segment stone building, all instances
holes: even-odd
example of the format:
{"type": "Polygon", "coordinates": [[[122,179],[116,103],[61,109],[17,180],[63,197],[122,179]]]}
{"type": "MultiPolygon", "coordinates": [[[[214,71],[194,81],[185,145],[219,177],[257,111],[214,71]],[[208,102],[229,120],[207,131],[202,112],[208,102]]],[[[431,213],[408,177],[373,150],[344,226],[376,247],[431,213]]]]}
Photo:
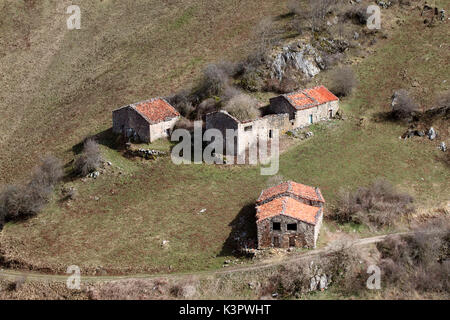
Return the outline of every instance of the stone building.
{"type": "Polygon", "coordinates": [[[257,231],[258,237],[258,248],[264,248],[275,247],[279,248],[302,247],[315,248],[322,223],[323,217],[323,206],[325,202],[319,188],[311,187],[291,181],[289,181],[263,191],[257,201],[256,206],[257,231]]]}
{"type": "Polygon", "coordinates": [[[220,131],[224,139],[224,154],[228,149],[234,155],[240,154],[246,150],[251,145],[257,143],[259,137],[262,140],[271,139],[273,135],[273,130],[276,129],[282,132],[290,129],[290,122],[287,114],[277,114],[269,115],[248,121],[240,121],[226,111],[221,110],[219,111],[210,113],[206,115],[206,129],[216,129],[220,131]],[[227,139],[227,129],[235,130],[233,138],[227,139]]]}
{"type": "Polygon", "coordinates": [[[160,138],[169,137],[174,126],[180,117],[180,115],[164,98],[156,98],[122,107],[113,111],[113,132],[124,135],[125,137],[144,142],[152,142],[160,138]]]}
{"type": "Polygon", "coordinates": [[[293,129],[307,126],[319,121],[328,120],[334,117],[339,108],[339,99],[323,86],[319,86],[317,87],[303,90],[283,95],[270,99],[270,109],[271,113],[279,114],[288,113],[293,129]]]}

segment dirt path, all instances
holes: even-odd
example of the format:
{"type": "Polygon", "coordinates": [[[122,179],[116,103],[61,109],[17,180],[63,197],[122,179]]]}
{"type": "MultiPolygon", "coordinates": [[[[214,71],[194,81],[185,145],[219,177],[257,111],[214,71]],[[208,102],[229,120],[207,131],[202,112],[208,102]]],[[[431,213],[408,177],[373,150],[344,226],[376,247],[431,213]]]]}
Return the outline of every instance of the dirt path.
{"type": "MultiPolygon", "coordinates": [[[[309,258],[318,256],[332,251],[332,244],[324,248],[318,249],[299,255],[275,262],[262,262],[251,265],[239,267],[228,268],[224,270],[189,272],[185,273],[163,274],[141,274],[121,276],[84,276],[81,273],[81,282],[101,282],[114,281],[128,279],[134,279],[169,278],[173,278],[187,276],[199,276],[203,275],[206,276],[236,273],[241,272],[255,271],[280,265],[300,261],[309,258]]],[[[27,271],[9,270],[0,269],[0,278],[12,280],[24,276],[29,281],[66,282],[69,275],[52,275],[27,271]]],[[[352,246],[363,246],[380,242],[384,240],[389,235],[383,235],[367,238],[357,239],[348,244],[352,246]]],[[[401,235],[408,234],[408,232],[401,233],[395,233],[395,235],[401,235]]]]}

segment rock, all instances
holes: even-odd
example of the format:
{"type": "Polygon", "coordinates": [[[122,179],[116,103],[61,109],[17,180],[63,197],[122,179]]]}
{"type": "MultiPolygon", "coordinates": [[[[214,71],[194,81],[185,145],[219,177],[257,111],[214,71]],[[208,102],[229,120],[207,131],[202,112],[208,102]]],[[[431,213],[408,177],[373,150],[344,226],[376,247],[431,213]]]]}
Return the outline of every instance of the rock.
{"type": "Polygon", "coordinates": [[[422,130],[416,130],[415,132],[417,136],[421,137],[425,136],[425,132],[422,130]]]}
{"type": "Polygon", "coordinates": [[[113,164],[109,161],[107,161],[107,165],[110,166],[113,164]]]}
{"type": "Polygon", "coordinates": [[[200,214],[206,212],[206,210],[208,209],[204,208],[200,210],[199,213],[200,214]]]}
{"type": "Polygon", "coordinates": [[[163,240],[161,244],[162,247],[166,249],[166,247],[167,249],[169,245],[169,241],[167,240],[163,240]]]}
{"type": "Polygon", "coordinates": [[[445,142],[441,142],[439,146],[439,149],[444,152],[448,151],[447,150],[447,148],[445,142]]]}
{"type": "Polygon", "coordinates": [[[273,76],[279,80],[283,78],[286,70],[290,67],[302,72],[306,78],[311,78],[318,74],[325,66],[324,62],[318,51],[313,46],[308,43],[305,43],[301,41],[282,48],[282,51],[274,57],[271,63],[271,68],[273,76]]]}
{"type": "Polygon", "coordinates": [[[436,138],[437,134],[433,127],[431,127],[428,131],[427,133],[428,137],[430,140],[434,140],[436,138]]]}
{"type": "Polygon", "coordinates": [[[180,295],[184,298],[192,298],[196,293],[197,288],[193,285],[185,285],[182,289],[180,295]]]}
{"type": "Polygon", "coordinates": [[[272,298],[274,298],[278,297],[278,293],[273,293],[272,296],[272,298]]]}
{"type": "Polygon", "coordinates": [[[359,38],[359,33],[355,31],[353,36],[354,40],[358,40],[359,38]]]}
{"type": "Polygon", "coordinates": [[[101,199],[97,196],[95,196],[94,199],[95,201],[99,201],[101,199]]]}
{"type": "Polygon", "coordinates": [[[224,263],[225,264],[227,265],[231,263],[231,260],[225,260],[224,263]]]}

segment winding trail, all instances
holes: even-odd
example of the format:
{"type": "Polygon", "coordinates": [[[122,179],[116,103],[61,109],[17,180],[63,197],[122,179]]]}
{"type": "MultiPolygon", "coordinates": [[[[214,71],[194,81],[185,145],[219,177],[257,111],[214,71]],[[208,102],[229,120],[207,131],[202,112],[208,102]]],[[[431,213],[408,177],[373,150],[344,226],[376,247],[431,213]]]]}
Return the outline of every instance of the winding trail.
{"type": "MultiPolygon", "coordinates": [[[[104,282],[131,279],[144,279],[167,278],[174,278],[186,276],[208,276],[230,274],[242,272],[256,271],[281,265],[301,261],[310,258],[329,253],[333,251],[332,244],[324,248],[313,250],[309,252],[275,262],[260,262],[250,265],[238,267],[232,267],[224,269],[181,273],[165,274],[141,274],[118,276],[84,276],[81,273],[81,282],[104,282]]],[[[54,275],[29,271],[24,271],[5,269],[7,270],[0,269],[0,278],[3,279],[13,280],[19,277],[25,277],[29,281],[54,282],[66,282],[70,275],[54,275]]],[[[383,241],[388,235],[404,235],[412,232],[397,233],[359,239],[349,242],[348,246],[364,246],[377,243],[383,241]]]]}

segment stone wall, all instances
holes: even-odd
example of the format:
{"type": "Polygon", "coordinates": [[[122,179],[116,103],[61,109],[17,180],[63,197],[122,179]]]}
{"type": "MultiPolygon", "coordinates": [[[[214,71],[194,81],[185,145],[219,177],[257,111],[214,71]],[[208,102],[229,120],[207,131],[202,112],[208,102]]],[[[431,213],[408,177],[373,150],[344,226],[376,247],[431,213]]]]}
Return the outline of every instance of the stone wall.
{"type": "Polygon", "coordinates": [[[318,223],[315,225],[309,224],[284,215],[279,215],[272,218],[265,219],[257,223],[258,243],[258,248],[261,249],[274,247],[274,237],[278,237],[279,241],[279,248],[291,248],[290,241],[291,237],[295,247],[300,247],[315,248],[322,221],[322,209],[318,218],[318,223]],[[287,230],[287,224],[297,224],[297,231],[287,230]],[[273,223],[281,223],[281,230],[273,230],[273,223]]]}
{"type": "Polygon", "coordinates": [[[179,119],[181,117],[176,117],[169,120],[150,125],[150,137],[149,142],[152,142],[158,139],[163,138],[170,138],[170,135],[176,123],[179,119]]]}
{"type": "Polygon", "coordinates": [[[141,141],[148,142],[150,141],[150,130],[148,121],[145,118],[132,108],[128,106],[113,111],[113,132],[119,134],[123,134],[127,137],[127,132],[133,131],[141,141]]]}
{"type": "Polygon", "coordinates": [[[311,125],[313,123],[328,120],[335,116],[336,112],[338,111],[339,107],[338,101],[332,101],[315,107],[296,111],[295,115],[294,128],[299,128],[311,125]],[[312,116],[312,123],[311,122],[311,114],[312,116]]]}
{"type": "Polygon", "coordinates": [[[290,129],[291,125],[287,114],[279,114],[269,115],[252,121],[242,122],[235,118],[225,111],[218,111],[206,115],[206,129],[217,129],[222,133],[224,140],[224,148],[228,146],[229,150],[234,150],[232,155],[242,154],[251,145],[258,143],[258,138],[264,141],[268,140],[275,129],[279,130],[280,135],[281,134],[290,129]],[[234,140],[227,139],[226,132],[227,129],[235,130],[234,140]],[[234,141],[234,149],[231,148],[234,141]]]}

